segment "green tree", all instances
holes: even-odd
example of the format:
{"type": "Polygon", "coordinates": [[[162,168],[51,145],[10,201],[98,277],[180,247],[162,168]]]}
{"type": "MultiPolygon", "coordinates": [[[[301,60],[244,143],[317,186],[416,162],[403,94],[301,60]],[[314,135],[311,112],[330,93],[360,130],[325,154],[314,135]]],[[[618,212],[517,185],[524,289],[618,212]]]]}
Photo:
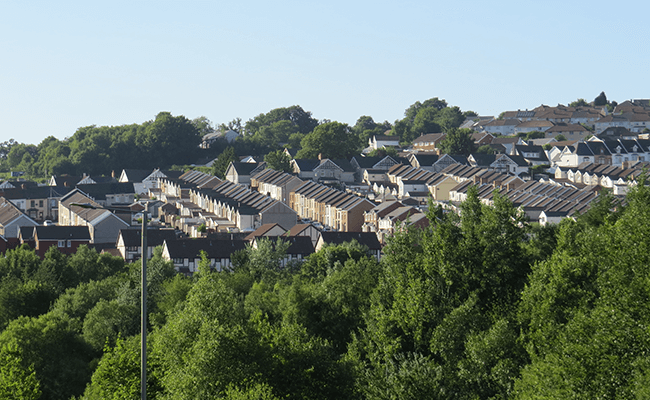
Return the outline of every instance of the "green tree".
{"type": "Polygon", "coordinates": [[[221,153],[217,159],[213,164],[213,168],[212,173],[220,179],[224,179],[226,171],[231,162],[238,162],[239,160],[235,153],[234,147],[229,146],[221,153]]]}
{"type": "MultiPolygon", "coordinates": [[[[92,376],[92,380],[81,399],[87,400],[120,399],[126,399],[139,398],[141,389],[140,339],[137,335],[126,339],[118,338],[114,347],[106,346],[102,357],[92,376]]],[[[147,397],[156,399],[160,390],[156,374],[148,373],[147,378],[147,397]]]]}
{"type": "Polygon", "coordinates": [[[0,351],[0,398],[11,400],[35,400],[41,397],[40,384],[35,375],[34,369],[31,365],[26,368],[22,365],[22,361],[17,351],[13,351],[7,346],[0,351]]]}
{"type": "Polygon", "coordinates": [[[293,171],[291,164],[291,158],[282,150],[277,150],[267,154],[264,158],[265,162],[267,163],[268,167],[277,171],[281,171],[289,173],[293,171]]]}
{"type": "Polygon", "coordinates": [[[297,153],[296,158],[302,158],[315,159],[321,154],[323,158],[338,159],[344,158],[347,159],[360,151],[360,144],[357,138],[351,131],[347,124],[336,122],[329,122],[317,126],[312,133],[306,135],[301,142],[302,149],[297,153]]]}
{"type": "Polygon", "coordinates": [[[575,101],[568,104],[569,107],[573,107],[588,106],[589,104],[582,98],[580,98],[575,101]]]}
{"type": "Polygon", "coordinates": [[[366,317],[366,327],[350,347],[349,357],[358,361],[359,390],[369,398],[389,398],[406,394],[416,398],[447,398],[453,392],[455,398],[505,398],[512,394],[514,378],[526,359],[525,350],[517,343],[518,331],[514,311],[528,271],[530,258],[524,245],[527,229],[522,214],[496,192],[493,207],[482,205],[478,198],[476,188],[472,187],[458,217],[448,213],[432,213],[431,229],[423,231],[412,229],[398,231],[384,248],[383,271],[366,317]]]}
{"type": "Polygon", "coordinates": [[[627,205],[622,208],[607,197],[595,204],[593,210],[574,221],[568,219],[560,225],[557,249],[549,259],[534,266],[529,283],[523,292],[520,314],[523,326],[522,337],[532,363],[524,368],[516,386],[518,398],[536,396],[548,398],[642,398],[640,389],[647,380],[648,350],[650,346],[646,328],[650,315],[647,311],[648,292],[647,283],[649,257],[644,249],[650,230],[643,221],[650,213],[650,192],[642,176],[638,185],[627,195],[627,205]]]}
{"type": "Polygon", "coordinates": [[[302,107],[296,105],[294,106],[274,109],[265,114],[260,114],[246,123],[245,128],[245,133],[248,135],[253,135],[259,131],[264,126],[269,126],[280,121],[290,121],[300,133],[305,134],[312,132],[318,124],[317,120],[313,118],[311,113],[302,109],[302,107]]]}
{"type": "Polygon", "coordinates": [[[82,394],[85,386],[91,377],[90,363],[95,354],[83,341],[78,334],[78,322],[65,316],[48,313],[37,318],[20,317],[12,321],[0,335],[0,359],[5,358],[7,349],[21,361],[23,366],[32,366],[39,383],[42,394],[41,399],[65,399],[82,394]]]}
{"type": "Polygon", "coordinates": [[[606,96],[604,92],[601,92],[594,100],[594,105],[597,106],[603,106],[608,104],[608,101],[606,96]]]}
{"type": "Polygon", "coordinates": [[[476,151],[477,153],[488,154],[494,154],[495,152],[494,148],[493,148],[489,145],[482,145],[478,147],[476,151]]]}
{"type": "Polygon", "coordinates": [[[194,125],[198,132],[202,137],[207,134],[213,133],[215,131],[214,127],[212,123],[208,118],[204,116],[199,117],[195,118],[190,122],[194,125]]]}
{"type": "Polygon", "coordinates": [[[445,136],[440,143],[440,149],[442,153],[457,155],[468,155],[474,152],[476,146],[472,137],[473,131],[469,129],[464,129],[452,128],[446,132],[445,136]]]}

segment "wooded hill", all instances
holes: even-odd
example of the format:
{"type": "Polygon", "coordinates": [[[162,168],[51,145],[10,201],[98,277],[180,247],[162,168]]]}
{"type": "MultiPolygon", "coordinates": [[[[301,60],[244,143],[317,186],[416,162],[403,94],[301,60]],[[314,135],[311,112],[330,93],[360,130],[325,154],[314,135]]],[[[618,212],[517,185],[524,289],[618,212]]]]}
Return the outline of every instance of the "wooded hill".
{"type": "Polygon", "coordinates": [[[327,120],[319,121],[313,118],[311,113],[298,106],[278,108],[257,116],[242,124],[240,118],[216,127],[205,116],[190,120],[183,116],[174,116],[167,112],[161,112],[153,120],[138,124],[99,127],[91,126],[79,128],[72,136],[63,140],[50,136],[37,145],[20,143],[12,139],[0,144],[0,172],[18,171],[25,172],[28,177],[41,180],[54,175],[68,174],[78,176],[83,174],[104,175],[124,169],[142,169],[165,168],[201,163],[219,157],[229,144],[224,140],[217,141],[208,149],[199,148],[203,137],[218,130],[222,132],[233,129],[242,135],[231,144],[232,148],[224,157],[223,164],[237,156],[251,155],[261,157],[284,147],[300,150],[297,157],[306,158],[316,158],[319,154],[333,159],[350,158],[367,146],[369,137],[388,133],[398,135],[403,143],[409,143],[422,133],[438,132],[458,127],[471,112],[462,113],[458,107],[449,107],[445,101],[434,98],[421,103],[417,101],[405,111],[405,117],[394,125],[386,121],[377,124],[370,116],[361,116],[354,126],[327,120]]]}

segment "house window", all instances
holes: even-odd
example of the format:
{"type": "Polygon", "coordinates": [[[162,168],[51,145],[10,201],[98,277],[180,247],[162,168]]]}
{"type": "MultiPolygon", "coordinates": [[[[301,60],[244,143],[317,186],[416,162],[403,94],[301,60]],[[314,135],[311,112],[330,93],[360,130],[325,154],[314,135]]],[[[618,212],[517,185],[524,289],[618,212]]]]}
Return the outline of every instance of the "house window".
{"type": "Polygon", "coordinates": [[[43,207],[43,200],[39,200],[39,207],[43,207]]]}
{"type": "Polygon", "coordinates": [[[71,246],[71,240],[68,240],[67,243],[67,247],[70,248],[71,246]]]}
{"type": "Polygon", "coordinates": [[[66,241],[64,240],[59,240],[58,243],[58,247],[62,248],[66,246],[66,241]]]}
{"type": "Polygon", "coordinates": [[[36,200],[31,200],[31,207],[35,207],[36,202],[34,201],[36,200]]]}

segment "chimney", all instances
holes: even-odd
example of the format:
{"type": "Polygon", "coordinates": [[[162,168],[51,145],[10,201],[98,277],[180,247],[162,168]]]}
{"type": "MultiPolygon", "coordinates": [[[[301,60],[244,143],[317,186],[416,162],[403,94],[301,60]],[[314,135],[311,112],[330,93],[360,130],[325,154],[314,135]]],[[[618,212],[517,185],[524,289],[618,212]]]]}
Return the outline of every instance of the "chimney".
{"type": "Polygon", "coordinates": [[[318,160],[322,160],[322,153],[319,153],[318,156],[318,160]]]}
{"type": "Polygon", "coordinates": [[[112,178],[115,178],[115,170],[112,170],[111,173],[112,178]]]}

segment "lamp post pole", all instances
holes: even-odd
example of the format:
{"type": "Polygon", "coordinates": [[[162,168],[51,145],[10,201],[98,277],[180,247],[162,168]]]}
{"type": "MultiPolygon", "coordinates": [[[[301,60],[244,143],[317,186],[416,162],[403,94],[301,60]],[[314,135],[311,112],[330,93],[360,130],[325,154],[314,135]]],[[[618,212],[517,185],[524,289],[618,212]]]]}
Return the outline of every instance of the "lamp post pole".
{"type": "Polygon", "coordinates": [[[141,281],[141,399],[146,400],[147,380],[147,296],[147,278],[146,274],[147,268],[148,249],[147,244],[147,221],[148,205],[146,202],[142,220],[142,255],[141,260],[142,264],[141,281]]]}
{"type": "MultiPolygon", "coordinates": [[[[147,243],[147,221],[148,205],[146,202],[142,218],[141,249],[141,261],[142,265],[141,278],[141,400],[146,400],[147,378],[147,316],[147,276],[146,276],[148,252],[147,243]]],[[[69,206],[75,206],[86,209],[103,209],[109,211],[125,211],[118,208],[106,207],[85,203],[70,203],[69,206]]]]}

